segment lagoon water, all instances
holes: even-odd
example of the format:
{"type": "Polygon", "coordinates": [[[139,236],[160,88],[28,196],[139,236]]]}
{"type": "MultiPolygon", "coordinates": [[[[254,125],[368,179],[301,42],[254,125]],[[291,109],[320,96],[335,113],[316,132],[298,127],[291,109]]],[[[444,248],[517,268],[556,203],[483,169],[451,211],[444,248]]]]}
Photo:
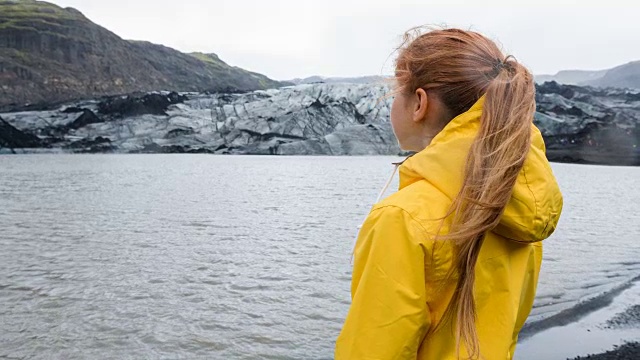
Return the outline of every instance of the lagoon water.
{"type": "MultiPolygon", "coordinates": [[[[356,230],[391,171],[395,157],[272,157],[185,155],[21,155],[0,157],[0,358],[97,358],[332,359],[334,343],[349,305],[350,255],[356,230]]],[[[557,232],[545,242],[545,254],[535,306],[529,321],[535,323],[617,287],[640,275],[640,168],[552,164],[565,197],[565,208],[557,232]]]]}

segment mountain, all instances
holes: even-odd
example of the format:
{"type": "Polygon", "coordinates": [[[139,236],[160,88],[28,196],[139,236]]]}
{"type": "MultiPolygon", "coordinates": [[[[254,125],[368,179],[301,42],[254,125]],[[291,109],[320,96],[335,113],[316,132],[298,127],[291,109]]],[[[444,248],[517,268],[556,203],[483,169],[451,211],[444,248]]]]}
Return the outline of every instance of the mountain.
{"type": "MultiPolygon", "coordinates": [[[[396,155],[400,152],[389,122],[391,99],[386,96],[391,89],[383,85],[359,84],[304,84],[295,86],[236,94],[198,94],[154,93],[141,96],[117,97],[70,103],[51,110],[4,113],[0,115],[0,146],[5,147],[0,152],[105,152],[128,153],[202,152],[220,154],[327,155],[396,155]]],[[[553,161],[629,165],[640,165],[640,92],[616,89],[601,89],[548,82],[537,86],[535,123],[541,131],[547,145],[547,157],[553,161]]]]}
{"type": "Polygon", "coordinates": [[[186,54],[167,47],[146,42],[124,40],[108,30],[92,22],[74,8],[62,8],[48,2],[29,0],[0,0],[0,106],[58,102],[72,99],[94,97],[106,95],[162,90],[227,92],[242,91],[279,87],[282,83],[270,79],[265,76],[228,65],[213,54],[186,54]]]}
{"type": "Polygon", "coordinates": [[[539,75],[535,76],[536,82],[540,84],[549,81],[570,85],[592,86],[606,88],[623,88],[640,89],[640,60],[628,63],[610,69],[594,71],[576,70],[567,70],[561,71],[554,75],[539,75]]]}
{"type": "Polygon", "coordinates": [[[340,83],[361,84],[367,84],[384,83],[389,77],[378,76],[372,75],[373,76],[351,77],[331,77],[313,76],[305,78],[297,78],[286,81],[296,85],[303,84],[326,83],[336,84],[340,83]]]}
{"type": "Polygon", "coordinates": [[[633,88],[640,89],[640,61],[634,61],[608,70],[604,75],[599,78],[587,81],[584,83],[587,85],[602,87],[633,88]]]}
{"type": "Polygon", "coordinates": [[[549,81],[553,81],[564,84],[576,85],[583,84],[583,83],[601,78],[608,70],[589,71],[587,70],[564,70],[560,71],[554,75],[536,75],[535,79],[537,83],[543,83],[549,81]]]}

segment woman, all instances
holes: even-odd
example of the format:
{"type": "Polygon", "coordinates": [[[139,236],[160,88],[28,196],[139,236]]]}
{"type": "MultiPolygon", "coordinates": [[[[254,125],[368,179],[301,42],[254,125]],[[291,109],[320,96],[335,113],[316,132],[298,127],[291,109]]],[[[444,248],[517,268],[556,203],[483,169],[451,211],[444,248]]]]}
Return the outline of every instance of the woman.
{"type": "Polygon", "coordinates": [[[373,207],[361,229],[355,246],[351,306],[336,345],[336,359],[512,359],[519,333],[532,307],[542,258],[542,241],[554,232],[562,207],[562,196],[545,155],[545,148],[540,132],[533,124],[535,105],[535,89],[532,74],[511,56],[505,57],[494,43],[478,33],[454,29],[427,32],[412,38],[407,34],[396,63],[396,90],[391,112],[393,130],[402,149],[418,153],[401,163],[399,191],[373,207]]]}

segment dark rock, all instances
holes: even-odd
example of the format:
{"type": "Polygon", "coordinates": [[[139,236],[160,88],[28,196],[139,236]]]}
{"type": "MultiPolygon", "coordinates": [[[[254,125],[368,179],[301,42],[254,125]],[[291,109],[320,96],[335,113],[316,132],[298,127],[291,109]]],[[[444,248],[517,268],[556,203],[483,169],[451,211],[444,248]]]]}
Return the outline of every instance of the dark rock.
{"type": "Polygon", "coordinates": [[[565,98],[570,99],[575,96],[575,87],[570,85],[561,85],[554,81],[549,81],[551,82],[546,82],[542,84],[536,84],[536,91],[540,93],[546,93],[548,94],[553,93],[561,95],[565,98]]]}
{"type": "MultiPolygon", "coordinates": [[[[228,92],[226,93],[220,93],[217,97],[218,101],[222,102],[223,103],[227,103],[231,102],[234,98],[234,94],[235,95],[237,94],[232,92],[228,92]]],[[[205,92],[206,95],[216,94],[216,92],[205,92]]]]}
{"type": "Polygon", "coordinates": [[[188,97],[186,95],[182,95],[176,92],[170,92],[167,96],[168,99],[171,104],[183,103],[184,101],[188,100],[188,97]]]}
{"type": "Polygon", "coordinates": [[[227,95],[234,94],[232,95],[241,94],[245,94],[250,92],[251,91],[241,89],[234,87],[228,86],[218,89],[208,89],[203,92],[203,93],[208,94],[220,94],[222,95],[227,94],[227,95]]]}
{"type": "Polygon", "coordinates": [[[62,113],[75,113],[84,112],[86,109],[81,108],[73,106],[72,107],[68,107],[63,110],[62,113]]]}
{"type": "Polygon", "coordinates": [[[132,96],[122,97],[111,97],[106,99],[98,104],[98,110],[100,114],[122,117],[148,114],[157,115],[167,115],[166,111],[169,105],[184,102],[186,97],[173,92],[168,95],[154,94],[146,94],[141,97],[132,96]]]}
{"type": "Polygon", "coordinates": [[[188,153],[203,154],[214,154],[216,150],[207,148],[202,147],[202,148],[189,149],[185,151],[188,153]]]}
{"type": "Polygon", "coordinates": [[[78,129],[90,124],[99,123],[104,121],[98,117],[93,111],[87,109],[83,109],[81,115],[75,120],[67,126],[70,129],[78,129]]]}
{"type": "Polygon", "coordinates": [[[559,106],[553,107],[550,111],[558,115],[566,115],[579,116],[583,116],[584,112],[580,109],[574,106],[568,109],[563,108],[559,106]]]}
{"type": "Polygon", "coordinates": [[[190,146],[176,145],[170,145],[162,146],[156,143],[148,144],[142,149],[136,151],[132,151],[132,153],[163,153],[167,154],[176,153],[215,153],[215,151],[206,147],[191,148],[190,146]]]}
{"type": "Polygon", "coordinates": [[[111,152],[115,150],[111,143],[111,140],[108,138],[99,136],[91,140],[87,138],[73,142],[66,147],[67,148],[75,152],[88,153],[98,153],[111,152]]]}
{"type": "Polygon", "coordinates": [[[583,360],[587,359],[594,360],[636,360],[640,359],[640,343],[636,342],[632,342],[619,346],[617,346],[612,350],[599,354],[593,354],[584,356],[576,357],[570,360],[583,360]]]}
{"type": "Polygon", "coordinates": [[[360,114],[356,108],[354,108],[354,117],[356,121],[360,124],[365,124],[366,122],[366,118],[364,115],[360,114]]]}
{"type": "Polygon", "coordinates": [[[631,102],[640,101],[640,92],[636,93],[625,93],[624,97],[627,102],[631,102]]]}
{"type": "Polygon", "coordinates": [[[189,147],[185,146],[177,145],[170,145],[168,146],[164,146],[160,147],[160,151],[158,152],[165,153],[184,153],[188,151],[189,147]]]}
{"type": "Polygon", "coordinates": [[[10,124],[0,117],[0,147],[11,148],[9,149],[20,148],[37,148],[43,145],[41,140],[37,136],[23,132],[10,124]]]}
{"type": "Polygon", "coordinates": [[[189,127],[185,129],[183,128],[178,128],[170,130],[165,136],[165,139],[169,139],[187,135],[191,135],[194,134],[194,129],[190,127],[189,127]]]}
{"type": "Polygon", "coordinates": [[[324,107],[326,107],[326,105],[321,102],[320,99],[316,99],[314,102],[309,105],[309,106],[313,108],[320,109],[324,107]]]}

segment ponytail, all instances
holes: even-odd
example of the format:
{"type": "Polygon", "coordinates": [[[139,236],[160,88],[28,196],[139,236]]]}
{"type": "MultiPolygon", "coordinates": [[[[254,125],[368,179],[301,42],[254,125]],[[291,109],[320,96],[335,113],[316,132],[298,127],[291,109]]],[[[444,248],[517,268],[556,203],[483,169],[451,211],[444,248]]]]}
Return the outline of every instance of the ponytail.
{"type": "Polygon", "coordinates": [[[479,356],[479,346],[475,322],[476,312],[473,292],[475,277],[475,267],[485,234],[497,226],[507,203],[510,198],[518,175],[522,168],[530,146],[530,134],[535,108],[533,77],[524,67],[514,61],[506,61],[487,89],[479,131],[471,146],[467,159],[462,188],[454,200],[447,216],[454,215],[450,231],[445,237],[453,240],[457,251],[454,269],[459,274],[456,290],[450,303],[448,311],[455,311],[457,344],[462,338],[471,359],[479,356]]]}

